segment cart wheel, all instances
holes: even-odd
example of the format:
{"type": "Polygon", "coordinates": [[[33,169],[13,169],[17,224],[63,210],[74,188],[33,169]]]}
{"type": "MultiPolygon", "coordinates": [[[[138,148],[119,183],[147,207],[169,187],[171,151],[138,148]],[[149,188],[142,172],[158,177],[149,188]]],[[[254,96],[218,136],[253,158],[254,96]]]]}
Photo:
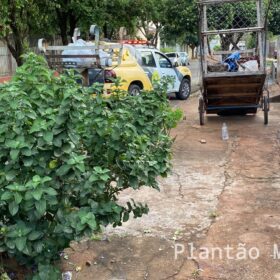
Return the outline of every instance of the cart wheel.
{"type": "Polygon", "coordinates": [[[205,114],[204,106],[204,102],[202,97],[200,97],[199,100],[199,105],[198,109],[199,111],[199,115],[200,125],[204,125],[205,123],[205,117],[204,112],[205,114]]]}
{"type": "Polygon", "coordinates": [[[269,104],[269,100],[267,96],[264,96],[263,99],[263,103],[264,119],[264,124],[266,125],[268,124],[268,120],[269,104]]]}

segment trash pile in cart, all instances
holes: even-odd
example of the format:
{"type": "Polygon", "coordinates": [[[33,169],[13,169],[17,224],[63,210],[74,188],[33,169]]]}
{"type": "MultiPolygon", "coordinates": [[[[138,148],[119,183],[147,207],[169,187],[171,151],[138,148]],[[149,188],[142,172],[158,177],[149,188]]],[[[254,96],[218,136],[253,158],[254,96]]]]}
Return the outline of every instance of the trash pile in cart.
{"type": "Polygon", "coordinates": [[[258,57],[255,56],[251,57],[241,57],[240,52],[236,51],[227,57],[224,61],[220,62],[218,62],[218,60],[213,57],[211,57],[211,64],[209,63],[207,67],[209,72],[239,72],[248,71],[255,72],[259,70],[259,62],[258,57]]]}

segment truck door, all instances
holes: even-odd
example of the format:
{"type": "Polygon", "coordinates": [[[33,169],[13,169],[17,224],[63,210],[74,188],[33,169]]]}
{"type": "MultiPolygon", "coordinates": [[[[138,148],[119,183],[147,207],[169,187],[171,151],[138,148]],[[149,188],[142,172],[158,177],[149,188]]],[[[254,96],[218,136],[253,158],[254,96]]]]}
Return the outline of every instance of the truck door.
{"type": "Polygon", "coordinates": [[[141,65],[144,71],[149,78],[152,83],[152,77],[155,70],[156,72],[156,64],[152,51],[148,50],[144,50],[146,51],[141,51],[141,65]]]}
{"type": "Polygon", "coordinates": [[[157,66],[158,70],[159,69],[160,78],[168,76],[173,78],[174,81],[172,85],[171,83],[168,88],[168,92],[178,92],[180,87],[180,81],[179,79],[176,71],[169,59],[160,53],[156,52],[155,51],[155,55],[157,66]]]}

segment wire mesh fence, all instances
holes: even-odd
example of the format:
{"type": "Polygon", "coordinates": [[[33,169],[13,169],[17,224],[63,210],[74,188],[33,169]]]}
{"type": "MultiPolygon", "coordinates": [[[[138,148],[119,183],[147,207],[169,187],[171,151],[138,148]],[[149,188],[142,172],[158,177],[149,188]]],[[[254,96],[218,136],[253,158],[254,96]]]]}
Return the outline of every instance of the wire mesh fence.
{"type": "Polygon", "coordinates": [[[201,14],[201,32],[203,60],[204,60],[203,67],[204,73],[211,72],[256,72],[264,69],[265,47],[265,30],[264,26],[265,10],[261,0],[222,1],[214,0],[200,0],[201,14]]]}

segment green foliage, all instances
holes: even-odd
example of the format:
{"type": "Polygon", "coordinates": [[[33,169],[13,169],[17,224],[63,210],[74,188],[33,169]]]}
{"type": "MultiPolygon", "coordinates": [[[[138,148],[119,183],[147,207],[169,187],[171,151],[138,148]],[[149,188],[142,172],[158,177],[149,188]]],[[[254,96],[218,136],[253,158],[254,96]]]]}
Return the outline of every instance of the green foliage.
{"type": "Polygon", "coordinates": [[[168,12],[168,0],[134,0],[133,3],[137,8],[135,11],[137,21],[136,21],[138,29],[152,44],[157,45],[158,41],[158,37],[160,32],[165,24],[166,24],[168,20],[166,16],[168,12]]]}
{"type": "Polygon", "coordinates": [[[169,47],[165,47],[160,49],[162,51],[160,52],[167,53],[176,51],[175,48],[169,47]]]}
{"type": "MultiPolygon", "coordinates": [[[[57,77],[48,68],[44,58],[31,53],[25,56],[26,62],[17,71],[11,82],[0,86],[0,252],[4,252],[26,265],[39,264],[39,274],[34,279],[49,279],[44,276],[50,269],[46,268],[72,240],[78,240],[99,231],[101,226],[111,225],[119,226],[131,217],[137,218],[148,212],[147,206],[131,200],[124,206],[118,204],[118,194],[123,190],[128,188],[139,189],[142,185],[158,189],[156,178],[160,176],[166,176],[170,168],[170,163],[172,139],[168,136],[170,128],[174,127],[181,117],[180,111],[174,111],[170,108],[164,88],[157,86],[155,90],[133,97],[118,90],[109,98],[103,98],[99,85],[90,89],[81,87],[76,81],[77,77],[70,71],[57,77]],[[94,98],[92,92],[96,93],[94,98]]],[[[53,268],[53,276],[57,273],[53,268]]]]}
{"type": "Polygon", "coordinates": [[[52,1],[48,0],[43,1],[43,6],[47,7],[48,13],[53,14],[53,24],[58,31],[59,29],[63,44],[69,43],[69,39],[73,36],[74,27],[80,27],[84,36],[88,34],[90,25],[97,24],[103,32],[103,36],[108,39],[117,39],[120,28],[124,26],[130,35],[134,35],[136,31],[137,15],[139,10],[134,0],[116,0],[112,1],[108,0],[85,0],[81,1],[77,0],[56,0],[52,1]]]}
{"type": "Polygon", "coordinates": [[[251,35],[247,36],[246,41],[246,48],[249,49],[255,48],[257,44],[257,38],[255,34],[249,34],[251,35]]]}
{"type": "Polygon", "coordinates": [[[215,45],[213,49],[215,51],[221,51],[222,49],[220,45],[215,45]]]}
{"type": "Polygon", "coordinates": [[[269,8],[269,15],[268,30],[272,32],[275,35],[280,35],[280,27],[279,29],[280,23],[280,1],[278,0],[275,0],[271,1],[271,4],[269,8]]]}
{"type": "Polygon", "coordinates": [[[51,20],[52,18],[49,12],[49,7],[53,5],[46,0],[39,1],[33,0],[15,0],[11,1],[7,0],[1,0],[0,19],[0,40],[4,40],[7,44],[9,49],[19,65],[22,65],[22,60],[21,55],[25,52],[28,47],[28,37],[39,34],[41,38],[45,35],[51,35],[52,27],[51,20]]]}
{"type": "Polygon", "coordinates": [[[166,2],[165,24],[162,33],[163,39],[165,42],[169,42],[185,44],[189,45],[193,50],[198,44],[198,12],[197,1],[193,0],[183,1],[171,0],[166,2]]]}

